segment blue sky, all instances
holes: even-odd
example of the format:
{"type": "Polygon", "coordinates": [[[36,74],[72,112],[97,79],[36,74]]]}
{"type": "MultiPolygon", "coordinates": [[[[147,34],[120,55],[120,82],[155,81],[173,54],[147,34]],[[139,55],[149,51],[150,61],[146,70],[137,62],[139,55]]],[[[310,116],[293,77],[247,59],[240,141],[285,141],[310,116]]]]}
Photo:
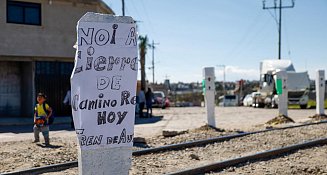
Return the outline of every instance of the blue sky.
{"type": "MultiPolygon", "coordinates": [[[[202,67],[216,67],[216,80],[220,81],[224,79],[222,68],[215,65],[226,65],[226,81],[234,81],[242,79],[253,80],[259,80],[259,60],[278,58],[278,30],[275,18],[275,10],[262,10],[262,0],[143,0],[125,0],[125,16],[131,16],[138,21],[138,35],[147,35],[150,42],[160,43],[155,50],[155,79],[158,83],[163,82],[166,76],[173,82],[193,82],[202,81],[202,67]]],[[[315,77],[315,69],[327,69],[327,0],[296,0],[294,8],[282,10],[282,59],[291,59],[297,71],[308,71],[311,79],[315,77]]],[[[122,15],[121,0],[104,0],[118,15],[122,15]]],[[[152,52],[149,48],[146,60],[146,66],[151,68],[152,52]]],[[[147,69],[147,79],[152,80],[152,70],[147,69]]],[[[290,4],[291,0],[282,0],[285,5],[290,4]]],[[[273,0],[266,0],[267,5],[272,5],[273,0]]]]}

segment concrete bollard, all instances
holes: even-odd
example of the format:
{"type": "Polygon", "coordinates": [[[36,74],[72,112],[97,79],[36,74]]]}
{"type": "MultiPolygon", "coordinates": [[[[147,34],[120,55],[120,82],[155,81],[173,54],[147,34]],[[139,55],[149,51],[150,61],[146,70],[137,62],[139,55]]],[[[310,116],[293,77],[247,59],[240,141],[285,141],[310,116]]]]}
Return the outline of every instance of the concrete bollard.
{"type": "Polygon", "coordinates": [[[316,114],[319,115],[325,115],[324,111],[324,107],[325,91],[325,71],[323,70],[317,70],[316,76],[316,80],[315,84],[316,88],[316,114]]]}
{"type": "Polygon", "coordinates": [[[100,174],[107,175],[127,175],[129,174],[129,170],[131,166],[131,161],[132,149],[126,147],[123,147],[119,148],[103,148],[87,150],[83,150],[79,149],[78,154],[78,169],[80,173],[78,174],[87,175],[96,175],[100,174]]]}
{"type": "Polygon", "coordinates": [[[209,126],[216,127],[215,116],[215,76],[214,67],[204,67],[206,68],[203,68],[204,86],[205,84],[204,91],[205,103],[207,115],[207,121],[209,126]]]}
{"type": "Polygon", "coordinates": [[[288,116],[288,95],[287,82],[288,76],[287,78],[287,73],[286,71],[276,70],[276,76],[275,80],[276,88],[278,96],[278,100],[279,100],[278,104],[279,114],[280,115],[288,116]]]}
{"type": "Polygon", "coordinates": [[[137,56],[137,36],[135,22],[131,17],[92,13],[87,13],[78,21],[77,30],[77,47],[74,70],[71,77],[72,110],[75,128],[78,139],[78,167],[80,175],[114,175],[119,174],[124,175],[128,175],[131,165],[132,151],[134,132],[135,107],[136,101],[136,89],[138,65],[137,56]]]}

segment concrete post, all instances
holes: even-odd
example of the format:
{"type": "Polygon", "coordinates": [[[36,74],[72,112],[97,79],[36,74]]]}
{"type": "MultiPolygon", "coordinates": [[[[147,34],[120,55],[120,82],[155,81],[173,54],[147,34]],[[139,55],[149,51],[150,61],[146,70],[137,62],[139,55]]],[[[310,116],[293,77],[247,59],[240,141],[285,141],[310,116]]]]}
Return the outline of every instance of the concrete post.
{"type": "Polygon", "coordinates": [[[316,88],[316,114],[319,115],[325,115],[324,110],[324,106],[325,84],[325,74],[324,70],[317,70],[316,76],[316,80],[315,84],[316,88]]]}
{"type": "Polygon", "coordinates": [[[79,149],[78,152],[78,169],[80,175],[117,175],[129,175],[129,170],[131,166],[131,161],[132,149],[127,147],[120,147],[118,148],[103,148],[87,150],[83,150],[79,149]]]}
{"type": "Polygon", "coordinates": [[[203,74],[205,87],[204,90],[205,104],[206,108],[208,125],[214,127],[216,127],[215,116],[215,76],[214,67],[205,67],[207,68],[203,68],[203,74]]]}
{"type": "Polygon", "coordinates": [[[287,81],[288,77],[287,76],[287,72],[285,71],[276,70],[276,80],[275,78],[276,84],[276,88],[278,96],[278,100],[279,100],[278,104],[279,114],[280,115],[288,116],[288,92],[287,81]]]}

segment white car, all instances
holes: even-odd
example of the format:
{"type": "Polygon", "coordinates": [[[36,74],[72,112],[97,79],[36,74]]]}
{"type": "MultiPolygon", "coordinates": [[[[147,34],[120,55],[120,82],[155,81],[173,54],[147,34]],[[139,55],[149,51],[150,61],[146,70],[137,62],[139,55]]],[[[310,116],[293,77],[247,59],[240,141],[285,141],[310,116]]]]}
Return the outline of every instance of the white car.
{"type": "Polygon", "coordinates": [[[252,94],[249,94],[245,96],[243,100],[243,106],[252,106],[253,102],[253,99],[252,94]]]}

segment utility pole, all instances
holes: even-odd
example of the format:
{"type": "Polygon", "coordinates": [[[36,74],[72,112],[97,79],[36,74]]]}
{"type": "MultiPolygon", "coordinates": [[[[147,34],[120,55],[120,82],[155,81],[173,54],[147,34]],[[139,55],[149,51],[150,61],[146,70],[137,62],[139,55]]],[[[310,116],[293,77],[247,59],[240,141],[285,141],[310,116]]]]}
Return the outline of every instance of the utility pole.
{"type": "Polygon", "coordinates": [[[125,16],[125,2],[126,1],[122,0],[122,16],[125,16]]]}
{"type": "Polygon", "coordinates": [[[279,20],[278,25],[279,23],[279,28],[278,30],[279,34],[278,51],[278,58],[280,61],[281,57],[281,27],[282,21],[281,23],[282,12],[282,8],[293,8],[295,4],[294,1],[295,0],[291,0],[292,2],[292,4],[287,6],[283,6],[282,4],[282,0],[279,0],[279,7],[278,5],[277,7],[277,2],[278,0],[274,0],[274,6],[267,7],[266,4],[266,0],[263,0],[263,8],[264,10],[269,9],[267,10],[272,9],[279,9],[279,20]]]}
{"type": "Polygon", "coordinates": [[[154,53],[155,45],[159,45],[161,43],[154,43],[154,40],[152,40],[152,44],[150,46],[152,49],[152,69],[151,67],[152,71],[153,78],[152,76],[153,80],[153,85],[155,82],[155,77],[154,72],[155,68],[154,59],[154,53]]]}

